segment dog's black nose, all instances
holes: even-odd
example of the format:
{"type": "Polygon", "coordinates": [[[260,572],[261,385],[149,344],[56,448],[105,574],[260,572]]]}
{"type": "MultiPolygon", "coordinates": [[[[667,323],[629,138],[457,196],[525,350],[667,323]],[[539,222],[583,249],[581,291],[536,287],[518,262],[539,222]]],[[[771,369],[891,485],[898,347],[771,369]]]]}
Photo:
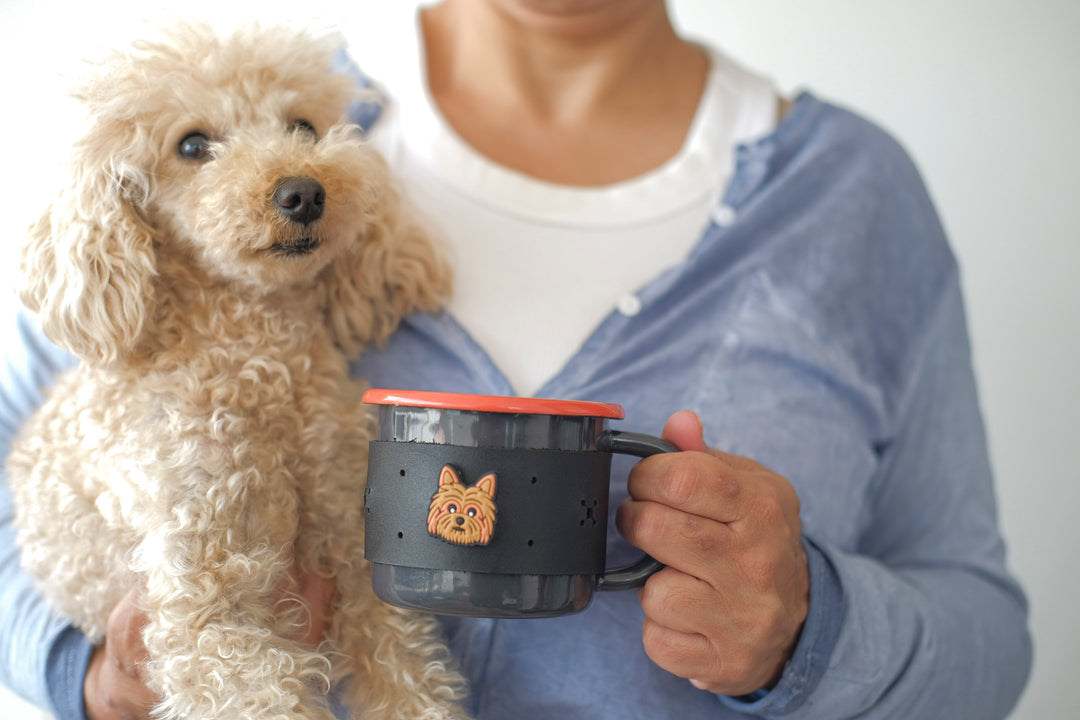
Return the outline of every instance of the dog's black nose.
{"type": "Polygon", "coordinates": [[[464,524],[465,520],[463,517],[457,517],[456,519],[455,517],[455,522],[459,525],[460,525],[464,524]]]}
{"type": "Polygon", "coordinates": [[[326,197],[325,191],[321,184],[313,178],[306,176],[285,178],[273,193],[273,200],[280,212],[291,221],[307,225],[319,219],[323,214],[326,197]]]}

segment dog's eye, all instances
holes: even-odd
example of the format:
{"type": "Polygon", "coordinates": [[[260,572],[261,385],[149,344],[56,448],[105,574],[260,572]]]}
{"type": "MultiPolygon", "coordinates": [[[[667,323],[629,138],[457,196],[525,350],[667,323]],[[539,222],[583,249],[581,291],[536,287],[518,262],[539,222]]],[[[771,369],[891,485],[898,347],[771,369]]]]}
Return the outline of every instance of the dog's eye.
{"type": "Polygon", "coordinates": [[[447,506],[447,512],[453,514],[457,512],[457,506],[452,503],[447,506]]]}
{"type": "Polygon", "coordinates": [[[204,132],[194,132],[185,136],[178,144],[178,153],[182,158],[195,161],[203,161],[209,159],[210,155],[209,147],[210,143],[209,137],[204,132]]]}
{"type": "Polygon", "coordinates": [[[467,515],[470,517],[475,517],[478,513],[478,512],[476,508],[470,507],[467,511],[467,515]]]}
{"type": "Polygon", "coordinates": [[[319,137],[313,124],[305,119],[297,119],[293,121],[291,128],[292,131],[305,133],[316,139],[319,137]]]}

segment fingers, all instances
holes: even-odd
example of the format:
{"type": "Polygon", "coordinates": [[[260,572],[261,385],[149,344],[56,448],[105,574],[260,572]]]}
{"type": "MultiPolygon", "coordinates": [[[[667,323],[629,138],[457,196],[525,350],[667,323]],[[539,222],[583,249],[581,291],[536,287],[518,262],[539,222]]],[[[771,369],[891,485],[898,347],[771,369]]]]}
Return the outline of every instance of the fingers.
{"type": "Polygon", "coordinates": [[[704,634],[678,631],[662,626],[646,616],[643,625],[642,637],[645,652],[653,661],[673,674],[688,679],[693,678],[701,666],[710,666],[723,662],[722,656],[704,634]]]}
{"type": "MultiPolygon", "coordinates": [[[[749,458],[707,449],[654,455],[636,463],[627,482],[632,501],[656,503],[691,514],[728,524],[751,518],[759,522],[799,525],[799,499],[788,481],[749,458]]],[[[671,430],[682,413],[676,413],[664,430],[671,430]]],[[[696,416],[686,412],[683,421],[697,423],[696,416]]],[[[693,440],[684,433],[682,440],[694,445],[693,440]]]]}
{"type": "Polygon", "coordinates": [[[697,687],[727,694],[745,694],[775,682],[791,652],[804,616],[787,605],[778,593],[760,593],[753,588],[737,584],[716,587],[672,568],[666,568],[652,577],[640,592],[641,602],[645,617],[643,627],[643,643],[645,651],[654,662],[676,675],[697,681],[697,687]]]}
{"type": "Polygon", "coordinates": [[[140,583],[130,589],[113,610],[108,620],[106,645],[112,658],[119,663],[126,675],[138,679],[140,665],[148,659],[148,654],[142,639],[142,631],[148,619],[138,605],[138,600],[143,588],[140,583]]]}
{"type": "Polygon", "coordinates": [[[148,720],[157,698],[145,685],[140,678],[137,671],[133,672],[131,667],[124,667],[123,661],[109,654],[106,646],[98,646],[92,655],[84,687],[84,701],[89,720],[148,720]]]}
{"type": "Polygon", "coordinates": [[[331,578],[325,578],[313,573],[309,573],[300,578],[298,590],[308,610],[308,622],[303,624],[298,630],[293,639],[310,646],[315,646],[321,641],[329,624],[336,592],[336,582],[331,578]]]}
{"type": "Polygon", "coordinates": [[[84,700],[90,720],[147,720],[158,698],[145,684],[143,668],[148,656],[141,634],[147,618],[138,607],[137,601],[142,589],[141,583],[131,588],[110,615],[107,625],[105,644],[94,649],[84,684],[84,700]]]}
{"type": "MultiPolygon", "coordinates": [[[[141,635],[148,618],[137,605],[144,586],[140,583],[132,587],[113,610],[108,619],[104,644],[94,649],[88,666],[83,693],[88,720],[148,720],[159,698],[146,686],[144,670],[149,656],[141,635]]],[[[335,580],[310,573],[301,576],[292,585],[300,595],[308,611],[308,621],[298,626],[291,638],[313,647],[320,642],[329,623],[336,594],[335,580]]]]}
{"type": "Polygon", "coordinates": [[[737,654],[731,649],[722,649],[701,633],[684,633],[667,628],[646,617],[643,627],[643,642],[646,653],[653,661],[676,676],[688,679],[696,688],[716,693],[738,696],[750,693],[768,685],[772,679],[769,671],[763,670],[750,653],[737,654]]]}
{"type": "Polygon", "coordinates": [[[724,569],[731,561],[744,562],[746,572],[769,571],[768,554],[798,543],[801,532],[798,499],[788,483],[758,466],[748,470],[734,468],[731,463],[710,453],[682,452],[650,457],[637,464],[631,473],[629,482],[630,498],[618,507],[616,522],[621,533],[633,544],[662,562],[715,584],[725,580],[724,569]]]}
{"type": "Polygon", "coordinates": [[[675,567],[714,586],[719,585],[731,579],[726,560],[738,539],[729,525],[695,514],[687,513],[657,502],[642,502],[630,500],[623,502],[617,510],[616,525],[627,540],[666,566],[675,567]]]}
{"type": "Polygon", "coordinates": [[[688,634],[714,635],[723,627],[729,625],[732,612],[731,600],[720,593],[714,587],[698,578],[668,566],[654,575],[645,586],[639,590],[640,601],[647,618],[655,624],[671,631],[688,634]]]}
{"type": "Polygon", "coordinates": [[[718,588],[674,568],[666,568],[653,576],[639,593],[643,610],[650,621],[671,631],[686,634],[698,634],[715,639],[723,638],[722,649],[728,653],[740,647],[753,647],[770,654],[787,646],[787,637],[802,620],[791,610],[777,591],[765,592],[743,585],[731,585],[718,588]]]}
{"type": "Polygon", "coordinates": [[[620,505],[616,518],[619,530],[633,544],[667,566],[650,578],[640,593],[644,614],[643,641],[647,653],[658,665],[693,682],[695,687],[730,694],[745,694],[774,683],[793,649],[808,609],[809,579],[801,537],[799,498],[790,482],[753,460],[712,450],[705,445],[700,420],[691,412],[675,413],[665,425],[664,437],[683,451],[646,457],[633,468],[628,483],[630,498],[620,505]]]}
{"type": "Polygon", "coordinates": [[[690,451],[656,455],[638,462],[630,473],[628,484],[630,495],[635,501],[653,502],[720,522],[734,522],[744,514],[743,486],[746,479],[721,459],[705,452],[690,451]]]}
{"type": "Polygon", "coordinates": [[[683,451],[708,451],[703,438],[703,427],[700,419],[693,411],[683,410],[672,415],[665,424],[662,434],[662,438],[670,442],[683,451]]]}

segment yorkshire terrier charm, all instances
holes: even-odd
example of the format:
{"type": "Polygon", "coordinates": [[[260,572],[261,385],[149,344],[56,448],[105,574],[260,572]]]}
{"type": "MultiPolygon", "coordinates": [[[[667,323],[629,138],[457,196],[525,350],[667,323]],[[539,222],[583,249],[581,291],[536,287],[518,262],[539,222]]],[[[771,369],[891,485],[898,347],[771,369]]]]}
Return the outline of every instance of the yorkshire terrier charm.
{"type": "Polygon", "coordinates": [[[485,475],[472,487],[464,486],[453,466],[445,465],[440,472],[438,489],[431,499],[428,517],[428,530],[430,534],[452,543],[462,545],[488,545],[494,531],[497,509],[494,499],[496,488],[496,476],[493,472],[485,475]]]}

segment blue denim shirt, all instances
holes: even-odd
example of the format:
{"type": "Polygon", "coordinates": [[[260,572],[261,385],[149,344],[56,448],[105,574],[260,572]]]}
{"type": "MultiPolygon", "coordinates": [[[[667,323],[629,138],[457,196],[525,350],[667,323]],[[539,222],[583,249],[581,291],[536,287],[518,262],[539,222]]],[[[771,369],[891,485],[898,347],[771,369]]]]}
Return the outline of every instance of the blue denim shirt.
{"type": "MultiPolygon", "coordinates": [[[[958,269],[918,172],[900,147],[878,127],[804,93],[773,135],[739,150],[737,169],[723,202],[734,212],[719,213],[688,259],[638,290],[639,312],[610,314],[538,395],[620,403],[627,417],[613,426],[657,434],[670,413],[688,407],[700,414],[710,446],[754,458],[789,479],[799,494],[811,579],[810,614],[777,687],[735,699],[703,692],[652,664],[641,647],[642,612],[635,592],[600,593],[586,611],[562,618],[530,620],[444,619],[449,644],[471,684],[470,710],[483,720],[578,718],[915,718],[996,719],[1008,714],[1025,682],[1032,662],[1025,597],[1006,567],[967,334],[958,269]]],[[[0,680],[64,718],[81,718],[82,673],[89,650],[85,638],[48,614],[17,567],[8,492],[0,492],[0,680]]],[[[411,317],[385,346],[368,351],[353,368],[375,386],[512,395],[510,385],[484,352],[451,316],[411,317]]],[[[0,391],[0,449],[38,401],[38,387],[68,361],[25,321],[7,326],[0,391]]],[[[632,459],[615,458],[611,512],[626,495],[625,481],[632,459]]],[[[610,523],[609,559],[622,563],[636,555],[610,523]]]]}

